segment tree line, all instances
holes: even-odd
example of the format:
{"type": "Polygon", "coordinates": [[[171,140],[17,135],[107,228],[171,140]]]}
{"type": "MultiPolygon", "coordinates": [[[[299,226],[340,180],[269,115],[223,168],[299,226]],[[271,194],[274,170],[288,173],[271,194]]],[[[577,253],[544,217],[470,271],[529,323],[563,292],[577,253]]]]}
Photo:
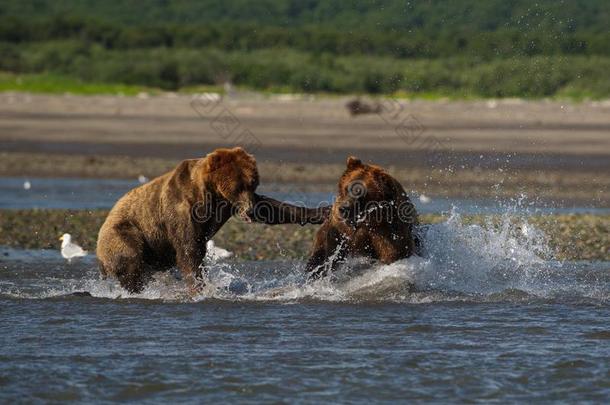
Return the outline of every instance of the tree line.
{"type": "Polygon", "coordinates": [[[352,55],[361,54],[387,56],[398,58],[436,58],[467,55],[485,60],[518,56],[553,55],[610,55],[610,32],[565,32],[523,31],[513,28],[505,28],[494,31],[442,31],[431,35],[421,30],[412,32],[373,30],[348,31],[325,26],[284,27],[262,25],[254,23],[211,23],[203,25],[186,25],[170,24],[141,26],[123,25],[83,17],[63,16],[32,20],[11,16],[0,17],[0,42],[21,43],[69,39],[98,44],[105,48],[118,50],[161,47],[174,48],[212,48],[229,51],[248,51],[271,48],[289,48],[307,52],[341,55],[352,55]]]}
{"type": "Polygon", "coordinates": [[[142,85],[172,90],[201,85],[216,85],[228,80],[236,84],[262,90],[278,91],[425,95],[429,93],[462,97],[534,97],[565,96],[601,98],[610,96],[610,7],[607,0],[486,0],[366,0],[255,0],[150,0],[145,2],[114,0],[4,0],[0,5],[0,71],[60,75],[88,82],[142,85]]]}

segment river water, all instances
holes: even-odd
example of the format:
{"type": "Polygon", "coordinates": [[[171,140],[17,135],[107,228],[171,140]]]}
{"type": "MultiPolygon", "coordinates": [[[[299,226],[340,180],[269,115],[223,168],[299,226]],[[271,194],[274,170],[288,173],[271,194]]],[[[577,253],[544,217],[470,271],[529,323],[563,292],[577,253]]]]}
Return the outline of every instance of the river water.
{"type": "MultiPolygon", "coordinates": [[[[126,192],[139,185],[139,180],[111,179],[63,178],[39,178],[1,177],[0,182],[0,209],[109,209],[126,192]],[[28,189],[23,188],[27,181],[28,189]]],[[[456,207],[463,214],[500,214],[506,211],[506,207],[511,207],[518,203],[522,208],[526,208],[530,214],[551,214],[574,213],[609,214],[610,207],[593,204],[585,206],[553,201],[523,201],[523,196],[518,196],[514,199],[448,198],[431,198],[427,196],[411,195],[419,213],[434,213],[447,212],[456,207]]],[[[333,204],[334,192],[314,192],[307,190],[301,185],[271,184],[263,184],[257,191],[281,200],[313,206],[323,203],[333,204]]]]}
{"type": "Polygon", "coordinates": [[[149,403],[226,401],[237,402],[347,402],[351,403],[408,401],[465,402],[494,400],[499,402],[570,401],[608,402],[610,395],[610,262],[559,262],[552,260],[543,235],[525,222],[516,227],[507,214],[499,229],[464,224],[455,210],[447,222],[432,226],[425,231],[426,258],[411,258],[387,266],[361,261],[348,262],[329,279],[307,284],[303,277],[303,261],[218,262],[211,264],[208,285],[200,295],[189,295],[177,272],[158,274],[141,295],[129,295],[112,280],[99,280],[94,257],[68,264],[54,251],[29,251],[0,248],[0,401],[144,401],[149,403]]]}

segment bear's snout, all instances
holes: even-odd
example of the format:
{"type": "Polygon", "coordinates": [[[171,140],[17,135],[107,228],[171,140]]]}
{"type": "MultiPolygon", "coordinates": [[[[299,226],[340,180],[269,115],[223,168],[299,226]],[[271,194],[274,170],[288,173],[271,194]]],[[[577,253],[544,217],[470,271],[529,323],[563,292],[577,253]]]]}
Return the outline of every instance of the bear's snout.
{"type": "Polygon", "coordinates": [[[349,203],[340,204],[338,208],[338,212],[340,217],[340,220],[353,227],[356,223],[355,212],[355,208],[353,204],[349,203]]]}
{"type": "Polygon", "coordinates": [[[242,193],[236,205],[236,212],[238,217],[242,220],[249,223],[252,222],[254,215],[254,205],[253,196],[248,193],[242,193]]]}
{"type": "Polygon", "coordinates": [[[253,208],[250,208],[243,211],[240,211],[239,217],[244,221],[248,223],[249,223],[253,222],[254,216],[255,216],[253,208]]]}

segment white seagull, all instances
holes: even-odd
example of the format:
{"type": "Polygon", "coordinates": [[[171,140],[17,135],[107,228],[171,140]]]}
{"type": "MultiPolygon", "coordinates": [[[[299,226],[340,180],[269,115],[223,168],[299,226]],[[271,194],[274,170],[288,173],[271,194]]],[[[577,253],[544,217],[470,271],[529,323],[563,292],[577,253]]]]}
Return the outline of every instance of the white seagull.
{"type": "Polygon", "coordinates": [[[31,182],[27,180],[26,180],[23,185],[24,190],[30,190],[31,188],[31,182]]]}
{"type": "Polygon", "coordinates": [[[62,241],[61,250],[62,257],[64,257],[70,263],[73,258],[86,256],[88,252],[82,249],[78,244],[72,243],[71,239],[71,235],[69,233],[65,233],[58,239],[62,241]]]}
{"type": "Polygon", "coordinates": [[[209,240],[206,245],[206,258],[214,262],[221,259],[225,259],[231,257],[233,253],[225,249],[216,246],[213,240],[209,240]]]}

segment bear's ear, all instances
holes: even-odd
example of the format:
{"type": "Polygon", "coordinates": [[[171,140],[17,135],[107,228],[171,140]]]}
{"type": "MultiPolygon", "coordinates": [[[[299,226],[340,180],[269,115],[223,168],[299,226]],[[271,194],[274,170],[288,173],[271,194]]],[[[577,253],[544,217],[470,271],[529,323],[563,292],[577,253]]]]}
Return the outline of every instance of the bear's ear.
{"type": "Polygon", "coordinates": [[[349,156],[347,159],[347,168],[351,170],[356,168],[362,166],[362,164],[361,160],[353,156],[349,156]]]}
{"type": "Polygon", "coordinates": [[[255,164],[255,160],[254,156],[246,151],[243,147],[239,146],[238,146],[236,147],[235,147],[230,150],[233,154],[242,158],[245,158],[249,160],[255,164]]]}

